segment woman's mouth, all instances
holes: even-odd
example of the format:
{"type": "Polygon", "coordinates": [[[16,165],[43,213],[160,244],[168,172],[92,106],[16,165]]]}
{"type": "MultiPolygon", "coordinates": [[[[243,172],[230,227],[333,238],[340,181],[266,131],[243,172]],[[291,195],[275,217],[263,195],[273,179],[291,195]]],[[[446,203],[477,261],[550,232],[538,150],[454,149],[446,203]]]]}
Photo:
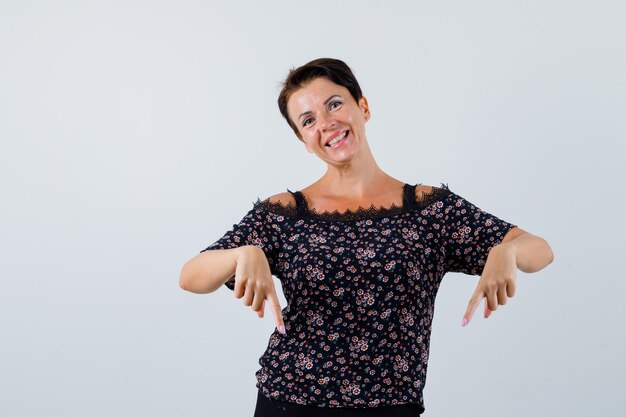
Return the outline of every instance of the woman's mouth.
{"type": "Polygon", "coordinates": [[[346,129],[346,131],[336,137],[332,140],[326,144],[326,146],[331,148],[335,148],[344,142],[348,136],[350,131],[346,129]]]}

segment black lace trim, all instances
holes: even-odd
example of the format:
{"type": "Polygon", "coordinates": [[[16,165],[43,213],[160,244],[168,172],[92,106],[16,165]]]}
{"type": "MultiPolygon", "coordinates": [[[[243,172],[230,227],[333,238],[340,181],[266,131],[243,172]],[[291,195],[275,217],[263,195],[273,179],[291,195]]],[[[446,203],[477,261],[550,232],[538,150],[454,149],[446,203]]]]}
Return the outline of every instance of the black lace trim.
{"type": "Polygon", "coordinates": [[[373,205],[368,208],[360,207],[354,211],[349,209],[344,212],[340,212],[336,210],[332,212],[324,211],[319,213],[314,209],[304,208],[303,212],[299,213],[295,203],[290,202],[285,205],[280,202],[271,202],[269,198],[262,200],[259,198],[253,203],[255,208],[264,208],[273,213],[281,215],[300,219],[305,218],[316,219],[329,222],[342,221],[350,221],[393,216],[413,210],[420,210],[439,200],[444,196],[451,193],[447,184],[441,183],[440,187],[433,186],[431,192],[422,192],[422,198],[418,201],[414,201],[412,207],[405,204],[399,206],[392,202],[392,207],[377,207],[373,205]]]}

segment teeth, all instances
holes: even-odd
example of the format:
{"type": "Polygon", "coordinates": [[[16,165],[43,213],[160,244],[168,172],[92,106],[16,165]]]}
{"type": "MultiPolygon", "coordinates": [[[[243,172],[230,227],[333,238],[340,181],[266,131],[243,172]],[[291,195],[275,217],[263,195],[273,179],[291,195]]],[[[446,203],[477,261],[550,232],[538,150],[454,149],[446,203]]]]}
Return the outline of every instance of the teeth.
{"type": "Polygon", "coordinates": [[[334,145],[341,140],[346,136],[348,132],[346,130],[343,134],[330,141],[327,145],[328,146],[332,146],[334,145]]]}

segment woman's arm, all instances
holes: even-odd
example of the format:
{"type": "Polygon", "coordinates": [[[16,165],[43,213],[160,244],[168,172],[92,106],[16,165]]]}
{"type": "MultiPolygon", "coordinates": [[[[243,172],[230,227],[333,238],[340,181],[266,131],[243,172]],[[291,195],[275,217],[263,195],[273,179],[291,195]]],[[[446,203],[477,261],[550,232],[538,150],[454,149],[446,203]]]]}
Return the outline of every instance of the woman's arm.
{"type": "Polygon", "coordinates": [[[236,248],[208,250],[197,255],[184,264],[180,273],[179,284],[182,289],[195,293],[204,294],[214,292],[227,282],[231,278],[235,275],[237,254],[241,247],[236,248]]]}
{"type": "Polygon", "coordinates": [[[546,240],[517,227],[510,230],[503,239],[501,244],[493,248],[492,250],[511,252],[515,259],[517,268],[522,271],[528,273],[536,272],[544,268],[554,261],[554,255],[549,245],[546,240]]]}

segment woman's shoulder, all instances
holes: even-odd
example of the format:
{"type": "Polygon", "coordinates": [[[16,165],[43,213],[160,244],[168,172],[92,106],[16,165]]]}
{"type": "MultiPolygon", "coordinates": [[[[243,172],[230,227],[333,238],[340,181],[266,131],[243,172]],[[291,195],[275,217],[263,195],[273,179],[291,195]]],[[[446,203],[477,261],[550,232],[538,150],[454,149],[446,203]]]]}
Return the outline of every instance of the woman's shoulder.
{"type": "Polygon", "coordinates": [[[415,197],[416,201],[420,201],[424,199],[425,196],[432,193],[435,188],[434,186],[430,185],[429,185],[420,184],[415,186],[415,197]]]}
{"type": "Polygon", "coordinates": [[[443,183],[439,186],[426,185],[419,183],[415,187],[415,200],[418,202],[428,200],[434,197],[438,197],[446,195],[450,193],[450,191],[447,185],[443,183]]]}
{"type": "Polygon", "coordinates": [[[283,192],[271,195],[262,199],[259,196],[254,204],[256,209],[273,211],[279,213],[292,213],[296,205],[295,198],[291,192],[283,192]]]}
{"type": "Polygon", "coordinates": [[[284,192],[276,194],[275,194],[268,197],[265,199],[270,203],[277,204],[277,203],[282,205],[284,206],[291,205],[295,205],[295,199],[292,193],[288,192],[284,192]]]}

